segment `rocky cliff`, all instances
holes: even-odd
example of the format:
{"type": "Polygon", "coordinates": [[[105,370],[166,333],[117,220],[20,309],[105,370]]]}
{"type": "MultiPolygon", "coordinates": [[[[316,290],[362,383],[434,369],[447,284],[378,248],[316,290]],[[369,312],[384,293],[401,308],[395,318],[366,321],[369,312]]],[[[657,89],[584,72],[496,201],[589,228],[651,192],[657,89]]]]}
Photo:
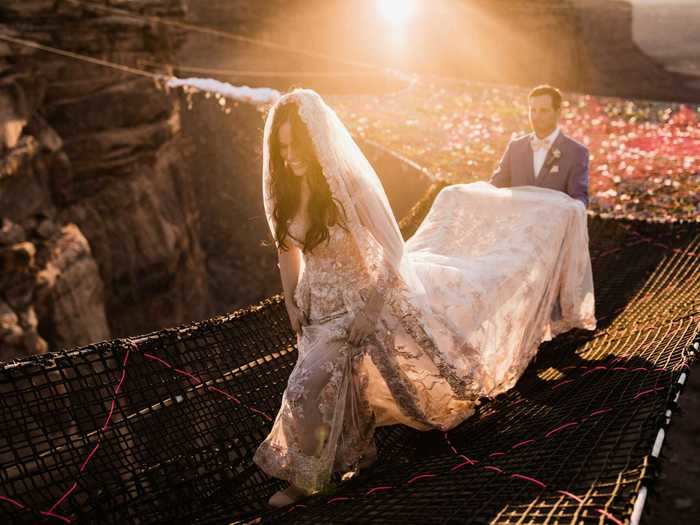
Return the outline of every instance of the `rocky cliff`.
{"type": "MultiPolygon", "coordinates": [[[[193,174],[187,170],[183,154],[179,100],[158,89],[154,80],[0,41],[0,221],[0,359],[79,345],[117,336],[131,335],[204,317],[207,310],[206,272],[200,242],[198,206],[195,199],[193,174]]],[[[68,1],[4,0],[0,9],[0,32],[123,64],[137,65],[140,59],[169,60],[182,41],[156,26],[95,12],[68,1]]],[[[186,13],[182,2],[167,0],[128,1],[128,8],[145,13],[180,18],[186,13]]]]}

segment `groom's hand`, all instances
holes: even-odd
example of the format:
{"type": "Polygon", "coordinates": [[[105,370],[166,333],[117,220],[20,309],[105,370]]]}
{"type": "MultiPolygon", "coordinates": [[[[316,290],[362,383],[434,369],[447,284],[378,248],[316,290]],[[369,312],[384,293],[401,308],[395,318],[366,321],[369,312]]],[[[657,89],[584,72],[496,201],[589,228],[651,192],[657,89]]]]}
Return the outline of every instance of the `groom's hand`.
{"type": "Polygon", "coordinates": [[[578,157],[576,161],[573,173],[570,176],[567,185],[567,193],[573,198],[578,200],[583,203],[584,207],[587,208],[589,201],[588,191],[589,177],[589,152],[587,148],[581,147],[577,154],[578,157]]]}
{"type": "Polygon", "coordinates": [[[512,186],[510,167],[511,148],[513,141],[511,140],[507,147],[496,168],[488,182],[495,186],[500,188],[512,186]]]}

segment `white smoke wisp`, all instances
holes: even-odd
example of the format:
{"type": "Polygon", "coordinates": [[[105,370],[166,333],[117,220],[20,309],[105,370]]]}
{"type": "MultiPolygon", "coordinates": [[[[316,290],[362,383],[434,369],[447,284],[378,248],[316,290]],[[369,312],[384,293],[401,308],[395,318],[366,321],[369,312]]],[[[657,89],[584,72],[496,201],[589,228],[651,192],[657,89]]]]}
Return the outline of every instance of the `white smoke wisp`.
{"type": "Polygon", "coordinates": [[[167,81],[167,86],[171,88],[182,87],[190,87],[206,92],[217,93],[226,98],[243,103],[258,105],[263,105],[274,103],[281,95],[280,91],[270,88],[253,88],[246,86],[235,86],[231,84],[208,78],[172,78],[167,81]]]}

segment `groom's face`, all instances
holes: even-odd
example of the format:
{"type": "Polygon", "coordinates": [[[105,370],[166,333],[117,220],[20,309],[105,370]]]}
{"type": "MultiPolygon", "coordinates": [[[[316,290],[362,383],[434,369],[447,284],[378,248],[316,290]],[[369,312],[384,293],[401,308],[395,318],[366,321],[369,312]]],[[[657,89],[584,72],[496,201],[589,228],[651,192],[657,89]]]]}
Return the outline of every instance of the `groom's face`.
{"type": "Polygon", "coordinates": [[[554,110],[552,98],[548,93],[544,95],[534,96],[529,98],[529,118],[532,129],[541,139],[553,132],[557,125],[560,114],[560,110],[554,110]]]}

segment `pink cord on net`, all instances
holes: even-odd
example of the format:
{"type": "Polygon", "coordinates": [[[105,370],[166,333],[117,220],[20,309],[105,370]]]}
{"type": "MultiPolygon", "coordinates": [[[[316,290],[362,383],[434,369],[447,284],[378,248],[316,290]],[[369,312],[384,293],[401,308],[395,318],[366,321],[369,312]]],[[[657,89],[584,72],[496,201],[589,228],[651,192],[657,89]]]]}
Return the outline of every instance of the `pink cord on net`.
{"type": "Polygon", "coordinates": [[[635,400],[640,397],[659,390],[663,390],[666,388],[664,387],[655,387],[657,388],[653,388],[646,390],[642,391],[635,395],[633,398],[635,400]]]}
{"type": "MultiPolygon", "coordinates": [[[[163,365],[171,369],[176,373],[184,376],[195,382],[195,384],[203,384],[204,381],[190,372],[182,369],[176,368],[167,361],[149,353],[143,353],[143,356],[147,359],[158,362],[163,365]]],[[[273,421],[273,418],[266,413],[252,406],[242,403],[239,399],[217,387],[206,386],[209,390],[216,392],[224,396],[228,399],[263,417],[268,421],[273,421]]]]}
{"type": "Polygon", "coordinates": [[[49,517],[55,518],[69,524],[73,522],[70,518],[48,511],[41,511],[40,514],[49,517]]]}
{"type": "Polygon", "coordinates": [[[559,432],[564,429],[569,427],[578,425],[578,423],[574,421],[567,423],[560,426],[546,433],[545,436],[547,438],[559,432]]]}
{"type": "Polygon", "coordinates": [[[191,373],[181,369],[175,367],[174,371],[179,374],[184,376],[192,380],[195,384],[199,384],[203,382],[202,381],[191,373]]]}
{"type": "Polygon", "coordinates": [[[209,389],[222,395],[232,401],[238,404],[242,404],[240,400],[234,396],[217,387],[208,386],[209,389]]]}
{"type": "Polygon", "coordinates": [[[61,505],[70,494],[77,489],[77,482],[76,480],[69,488],[52,506],[48,511],[50,513],[54,511],[57,507],[61,505]]]}
{"type": "Polygon", "coordinates": [[[407,484],[411,484],[420,479],[436,477],[436,475],[431,473],[426,473],[422,474],[419,474],[414,476],[407,481],[407,484]]]}
{"type": "Polygon", "coordinates": [[[325,502],[328,503],[328,504],[340,501],[344,501],[352,499],[351,497],[335,497],[325,502]]]}
{"type": "Polygon", "coordinates": [[[127,350],[122,364],[123,368],[118,383],[115,388],[109,411],[101,429],[104,432],[109,428],[115,407],[116,409],[117,402],[117,397],[120,391],[126,376],[126,366],[130,350],[127,350]]]}
{"type": "Polygon", "coordinates": [[[473,465],[476,463],[471,460],[467,460],[469,461],[465,461],[451,468],[452,473],[453,472],[458,470],[468,465],[473,465]]]}
{"type": "Polygon", "coordinates": [[[532,443],[536,441],[535,439],[529,439],[520,442],[512,446],[511,449],[515,449],[528,444],[532,443]]]}
{"type": "Polygon", "coordinates": [[[297,509],[298,508],[306,508],[306,505],[302,504],[296,504],[287,510],[284,514],[287,514],[297,509]]]}
{"type": "Polygon", "coordinates": [[[557,490],[557,492],[570,498],[571,498],[580,503],[583,504],[585,500],[577,496],[570,492],[561,490],[557,490]]]}
{"type": "MultiPolygon", "coordinates": [[[[122,361],[122,371],[119,379],[115,387],[113,396],[108,413],[102,426],[100,431],[104,432],[109,428],[117,402],[117,397],[124,383],[126,375],[126,368],[131,350],[127,350],[122,361]]],[[[71,523],[70,518],[54,513],[54,510],[60,506],[77,488],[79,482],[75,481],[51,507],[48,511],[41,511],[40,514],[59,519],[67,523],[71,523]]],[[[99,437],[97,442],[91,451],[81,465],[79,469],[79,474],[84,471],[96,452],[100,445],[100,441],[101,437],[99,437]]]]}
{"type": "Polygon", "coordinates": [[[101,443],[97,442],[92,450],[83,462],[80,467],[80,472],[84,471],[87,465],[99,447],[101,443]]]}
{"type": "Polygon", "coordinates": [[[525,480],[537,485],[538,486],[543,489],[547,487],[548,486],[544,483],[532,477],[516,473],[512,473],[514,474],[511,474],[511,478],[516,478],[525,480]]]}
{"type": "Polygon", "coordinates": [[[394,488],[393,486],[387,486],[379,486],[368,490],[365,494],[365,496],[371,495],[377,492],[383,491],[390,490],[394,488]]]}
{"type": "Polygon", "coordinates": [[[157,361],[161,363],[163,365],[167,367],[172,369],[173,367],[171,364],[164,360],[152,354],[144,352],[142,355],[147,359],[157,361]]]}
{"type": "Polygon", "coordinates": [[[600,365],[602,366],[597,366],[592,368],[581,374],[581,377],[585,376],[593,372],[601,370],[607,370],[607,368],[608,367],[600,365]]]}
{"type": "Polygon", "coordinates": [[[611,514],[603,509],[597,508],[596,511],[597,512],[606,517],[618,525],[624,525],[622,521],[621,521],[611,514]]]}
{"type": "Polygon", "coordinates": [[[0,495],[0,501],[5,501],[21,509],[27,508],[26,507],[26,506],[20,502],[11,498],[4,496],[0,495]]]}
{"type": "Polygon", "coordinates": [[[109,411],[101,429],[104,433],[109,427],[110,422],[111,424],[111,419],[113,415],[114,410],[116,406],[116,399],[112,399],[109,411]]]}
{"type": "Polygon", "coordinates": [[[465,460],[465,462],[467,462],[471,464],[477,464],[480,462],[477,460],[475,460],[468,457],[464,455],[460,454],[459,457],[465,460]]]}
{"type": "Polygon", "coordinates": [[[458,451],[457,450],[451,442],[451,440],[450,440],[447,432],[444,432],[444,438],[446,441],[451,451],[456,455],[458,455],[458,451]]]}

